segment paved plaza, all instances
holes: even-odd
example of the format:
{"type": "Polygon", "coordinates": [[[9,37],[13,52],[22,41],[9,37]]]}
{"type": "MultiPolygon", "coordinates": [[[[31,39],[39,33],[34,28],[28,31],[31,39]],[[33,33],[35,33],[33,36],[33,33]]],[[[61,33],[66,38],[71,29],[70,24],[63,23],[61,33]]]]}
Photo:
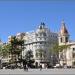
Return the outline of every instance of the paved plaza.
{"type": "Polygon", "coordinates": [[[22,70],[24,69],[11,69],[13,70],[9,69],[1,69],[0,71],[0,75],[4,74],[13,75],[17,74],[18,75],[18,74],[23,75],[75,75],[75,69],[42,69],[40,72],[40,69],[30,69],[27,71],[22,70]]]}

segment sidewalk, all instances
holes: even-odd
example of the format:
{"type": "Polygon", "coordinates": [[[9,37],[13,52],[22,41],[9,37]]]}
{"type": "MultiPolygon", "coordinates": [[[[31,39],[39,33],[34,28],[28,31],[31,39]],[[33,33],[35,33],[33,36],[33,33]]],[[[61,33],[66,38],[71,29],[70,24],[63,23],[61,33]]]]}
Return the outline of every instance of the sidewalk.
{"type": "Polygon", "coordinates": [[[57,75],[58,73],[58,75],[63,74],[61,75],[65,74],[63,75],[69,74],[70,75],[75,74],[75,69],[42,69],[40,72],[40,69],[29,69],[28,72],[23,70],[24,69],[11,69],[13,70],[9,69],[4,69],[0,70],[0,75],[2,74],[6,74],[10,75],[14,74],[12,75],[17,74],[30,75],[37,75],[35,74],[42,75],[40,74],[44,75],[48,74],[51,75],[51,74],[53,75],[57,75]]]}

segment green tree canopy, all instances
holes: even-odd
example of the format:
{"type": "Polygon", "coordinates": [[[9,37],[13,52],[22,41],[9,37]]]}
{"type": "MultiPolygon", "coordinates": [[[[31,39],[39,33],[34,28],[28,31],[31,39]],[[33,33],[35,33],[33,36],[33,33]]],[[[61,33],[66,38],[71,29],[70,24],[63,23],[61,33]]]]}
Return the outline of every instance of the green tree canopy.
{"type": "Polygon", "coordinates": [[[8,56],[11,49],[11,45],[9,44],[2,44],[4,45],[0,46],[0,55],[4,57],[8,56]]]}
{"type": "Polygon", "coordinates": [[[12,49],[12,53],[19,54],[21,51],[22,53],[22,51],[24,48],[24,40],[16,38],[16,36],[15,36],[13,37],[12,37],[11,41],[12,49]]]}
{"type": "Polygon", "coordinates": [[[59,47],[58,43],[55,43],[51,49],[49,50],[51,50],[55,53],[58,53],[63,51],[63,50],[68,48],[70,46],[68,45],[60,45],[59,47]]]}
{"type": "Polygon", "coordinates": [[[33,57],[33,51],[32,50],[28,50],[26,53],[25,58],[27,61],[31,60],[33,57]]]}

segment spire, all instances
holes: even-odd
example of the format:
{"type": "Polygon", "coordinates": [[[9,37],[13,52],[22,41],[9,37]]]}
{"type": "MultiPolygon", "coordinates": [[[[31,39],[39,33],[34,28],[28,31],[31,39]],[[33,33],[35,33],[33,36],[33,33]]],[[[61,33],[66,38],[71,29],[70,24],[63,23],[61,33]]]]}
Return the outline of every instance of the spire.
{"type": "Polygon", "coordinates": [[[60,34],[63,35],[68,35],[68,32],[66,28],[64,20],[62,20],[61,24],[62,26],[61,27],[60,34]]]}

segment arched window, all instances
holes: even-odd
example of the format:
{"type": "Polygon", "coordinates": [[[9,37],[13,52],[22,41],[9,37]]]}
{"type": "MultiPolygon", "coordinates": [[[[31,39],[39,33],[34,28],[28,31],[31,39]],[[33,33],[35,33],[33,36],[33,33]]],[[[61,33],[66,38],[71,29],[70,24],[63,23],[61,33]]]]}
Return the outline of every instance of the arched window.
{"type": "Polygon", "coordinates": [[[68,42],[68,37],[67,38],[66,36],[65,41],[68,42]]]}

